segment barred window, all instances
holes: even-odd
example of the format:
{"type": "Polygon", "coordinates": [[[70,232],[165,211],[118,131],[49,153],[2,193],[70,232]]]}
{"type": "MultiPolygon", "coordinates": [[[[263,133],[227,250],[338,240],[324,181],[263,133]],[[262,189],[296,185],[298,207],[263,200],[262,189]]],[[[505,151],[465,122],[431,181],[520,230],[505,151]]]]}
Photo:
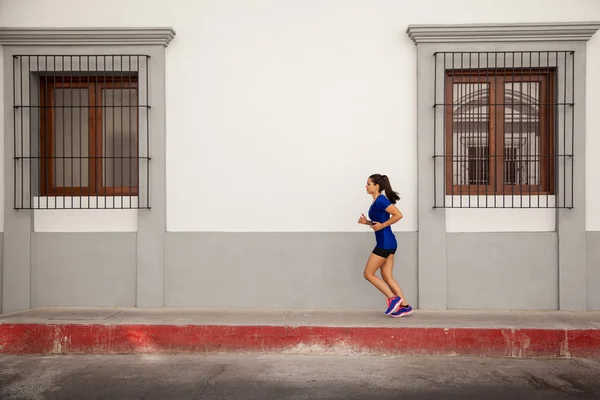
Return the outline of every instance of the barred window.
{"type": "Polygon", "coordinates": [[[436,190],[444,195],[435,195],[435,206],[448,207],[515,207],[550,207],[556,205],[554,195],[563,195],[559,206],[570,207],[572,191],[572,181],[565,171],[572,169],[573,119],[573,75],[572,53],[542,52],[504,53],[436,53],[436,81],[435,128],[436,190]],[[557,194],[557,181],[562,191],[557,194]],[[443,75],[439,75],[439,66],[443,75]],[[559,167],[563,174],[557,172],[559,167]]]}
{"type": "Polygon", "coordinates": [[[16,56],[14,62],[15,144],[15,208],[139,208],[148,206],[148,117],[148,57],[139,55],[115,56],[16,56]],[[140,203],[140,183],[144,183],[145,195],[140,203]]]}

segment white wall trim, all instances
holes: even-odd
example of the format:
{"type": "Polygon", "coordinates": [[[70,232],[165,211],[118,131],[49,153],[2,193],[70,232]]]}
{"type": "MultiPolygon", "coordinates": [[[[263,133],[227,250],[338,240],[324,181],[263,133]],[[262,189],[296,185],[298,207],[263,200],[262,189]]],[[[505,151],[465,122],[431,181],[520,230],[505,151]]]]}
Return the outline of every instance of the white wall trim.
{"type": "Polygon", "coordinates": [[[55,196],[47,197],[43,196],[32,198],[32,204],[39,207],[33,210],[34,220],[34,232],[136,232],[138,228],[138,197],[120,196],[89,196],[55,196]]]}
{"type": "Polygon", "coordinates": [[[423,43],[445,43],[468,42],[512,42],[535,41],[588,41],[600,27],[600,22],[547,23],[521,23],[485,24],[437,25],[409,25],[407,31],[408,35],[416,44],[423,43]]]}
{"type": "Polygon", "coordinates": [[[0,45],[122,45],[162,45],[166,47],[173,39],[175,35],[175,31],[171,28],[158,27],[154,28],[8,28],[0,28],[0,45]]]}
{"type": "Polygon", "coordinates": [[[518,208],[480,208],[476,209],[456,208],[456,209],[446,209],[446,233],[475,233],[508,232],[514,233],[523,232],[556,232],[556,210],[551,208],[547,209],[543,208],[536,209],[518,208]]]}
{"type": "Polygon", "coordinates": [[[33,228],[33,232],[52,232],[56,233],[91,232],[137,232],[138,228],[138,210],[134,209],[76,209],[65,211],[60,209],[48,210],[33,210],[33,217],[34,221],[33,228]]]}

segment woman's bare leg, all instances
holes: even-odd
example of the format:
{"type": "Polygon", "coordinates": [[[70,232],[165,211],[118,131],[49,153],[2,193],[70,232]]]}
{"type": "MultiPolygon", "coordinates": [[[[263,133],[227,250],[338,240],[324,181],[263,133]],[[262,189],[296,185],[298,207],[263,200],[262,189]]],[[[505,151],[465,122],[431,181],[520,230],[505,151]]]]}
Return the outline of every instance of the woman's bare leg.
{"type": "Polygon", "coordinates": [[[386,259],[384,264],[381,268],[381,273],[382,277],[385,282],[389,287],[394,294],[401,297],[402,301],[401,305],[403,306],[407,305],[406,299],[402,292],[401,288],[393,276],[394,254],[392,254],[386,259]]]}
{"type": "Polygon", "coordinates": [[[379,290],[389,299],[395,297],[394,293],[386,283],[380,278],[375,275],[376,271],[384,265],[386,259],[382,257],[376,255],[372,253],[369,258],[365,267],[364,273],[364,277],[379,290]]]}

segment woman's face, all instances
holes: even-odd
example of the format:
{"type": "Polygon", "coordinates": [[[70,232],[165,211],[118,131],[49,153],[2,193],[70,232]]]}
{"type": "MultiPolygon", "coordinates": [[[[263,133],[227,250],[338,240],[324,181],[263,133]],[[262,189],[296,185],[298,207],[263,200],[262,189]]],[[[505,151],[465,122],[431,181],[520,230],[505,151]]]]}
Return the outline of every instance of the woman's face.
{"type": "Polygon", "coordinates": [[[370,178],[367,180],[366,189],[367,193],[373,195],[371,194],[377,193],[378,189],[378,185],[375,185],[370,178]]]}

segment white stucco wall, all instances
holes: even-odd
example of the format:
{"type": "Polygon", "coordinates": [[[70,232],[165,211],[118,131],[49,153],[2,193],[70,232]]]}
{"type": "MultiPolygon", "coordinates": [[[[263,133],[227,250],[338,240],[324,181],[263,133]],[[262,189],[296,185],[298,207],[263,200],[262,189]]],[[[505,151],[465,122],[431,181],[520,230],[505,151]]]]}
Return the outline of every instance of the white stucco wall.
{"type": "MultiPolygon", "coordinates": [[[[559,1],[537,0],[510,0],[483,7],[478,0],[429,0],[420,2],[349,0],[231,0],[169,1],[145,0],[82,2],[71,0],[42,0],[14,1],[0,0],[0,26],[171,26],[178,34],[167,50],[167,230],[172,231],[365,231],[355,222],[361,212],[367,212],[370,201],[363,188],[368,175],[375,172],[387,173],[403,198],[399,205],[406,218],[394,228],[398,231],[417,231],[416,120],[416,48],[405,32],[409,24],[438,23],[466,23],[600,20],[600,3],[594,0],[559,1]]],[[[591,184],[600,177],[600,158],[589,156],[600,150],[598,113],[598,100],[589,93],[600,86],[597,76],[591,76],[600,65],[600,43],[597,36],[588,45],[588,229],[600,231],[600,188],[591,184]]],[[[553,230],[553,212],[498,210],[479,210],[465,217],[464,210],[450,210],[448,224],[451,231],[523,230],[523,221],[528,221],[527,230],[553,230]]],[[[119,214],[108,211],[101,227],[106,227],[111,218],[123,229],[119,214]]]]}

